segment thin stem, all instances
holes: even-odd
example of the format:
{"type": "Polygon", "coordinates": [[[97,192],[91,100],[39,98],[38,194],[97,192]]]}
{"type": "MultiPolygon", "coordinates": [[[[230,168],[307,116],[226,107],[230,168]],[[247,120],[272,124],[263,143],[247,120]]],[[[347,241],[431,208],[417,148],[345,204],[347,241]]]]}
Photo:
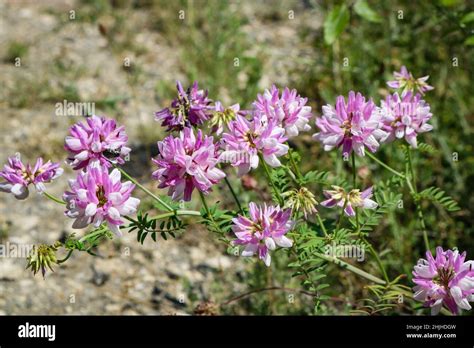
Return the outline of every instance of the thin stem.
{"type": "Polygon", "coordinates": [[[320,213],[316,213],[317,218],[318,222],[321,227],[322,230],[325,236],[328,237],[328,234],[323,222],[319,214],[320,213]]]}
{"type": "Polygon", "coordinates": [[[361,239],[368,245],[369,249],[369,250],[375,258],[378,265],[383,275],[383,276],[387,283],[390,283],[389,278],[381,260],[378,254],[373,247],[371,243],[366,240],[363,236],[360,236],[361,239]]]}
{"type": "Polygon", "coordinates": [[[184,215],[193,216],[201,216],[201,213],[197,211],[187,210],[177,210],[170,212],[161,214],[150,218],[150,220],[158,220],[163,219],[168,217],[177,216],[186,216],[184,215]]]}
{"type": "Polygon", "coordinates": [[[293,151],[289,146],[288,155],[290,159],[290,162],[299,180],[302,180],[303,177],[301,173],[299,168],[294,160],[293,156],[292,155],[293,151]]]}
{"type": "Polygon", "coordinates": [[[142,185],[135,179],[132,177],[121,168],[117,166],[114,165],[125,177],[137,186],[143,191],[163,206],[166,210],[171,211],[175,210],[169,205],[142,185]]]}
{"type": "Polygon", "coordinates": [[[83,242],[87,239],[95,236],[101,234],[107,230],[106,228],[102,228],[89,234],[87,234],[80,239],[79,238],[79,242],[83,242]]]}
{"type": "Polygon", "coordinates": [[[216,225],[215,221],[210,211],[206,201],[204,195],[200,190],[199,192],[200,198],[203,205],[205,209],[207,215],[214,225],[216,225]]]}
{"type": "MultiPolygon", "coordinates": [[[[352,163],[353,185],[353,189],[356,189],[356,177],[357,177],[355,161],[355,154],[356,153],[352,152],[352,163]]],[[[358,212],[358,208],[356,205],[355,208],[355,213],[356,221],[357,231],[358,233],[360,229],[359,216],[358,212]]]]}
{"type": "Polygon", "coordinates": [[[365,278],[378,284],[384,285],[389,283],[375,276],[356,267],[337,258],[322,254],[318,253],[314,253],[314,255],[320,258],[333,263],[342,267],[352,272],[365,278]]]}
{"type": "Polygon", "coordinates": [[[370,158],[376,162],[380,165],[394,174],[404,179],[405,179],[405,175],[392,168],[377,158],[372,154],[368,151],[364,153],[370,158]]]}
{"type": "Polygon", "coordinates": [[[224,179],[235,201],[237,205],[240,212],[241,213],[243,214],[243,210],[239,200],[230,182],[227,177],[226,175],[224,178],[224,179]]]}
{"type": "Polygon", "coordinates": [[[249,296],[253,294],[268,291],[274,291],[295,292],[303,294],[309,296],[314,297],[318,295],[317,293],[313,293],[308,291],[299,289],[282,287],[274,286],[270,287],[268,287],[249,291],[247,292],[232,298],[222,303],[220,306],[224,306],[249,296]]]}
{"type": "Polygon", "coordinates": [[[342,209],[338,222],[336,226],[336,230],[339,230],[343,217],[345,213],[345,209],[347,205],[348,202],[347,197],[344,202],[344,204],[342,208],[342,209]]]}
{"type": "Polygon", "coordinates": [[[62,200],[52,195],[45,191],[43,191],[43,193],[46,197],[55,202],[60,204],[64,205],[67,203],[62,200]]]}
{"type": "Polygon", "coordinates": [[[414,171],[411,156],[411,149],[407,145],[407,153],[408,161],[406,169],[406,181],[411,193],[416,207],[417,213],[421,228],[422,228],[423,238],[426,250],[430,250],[430,245],[423,213],[419,200],[417,196],[418,194],[416,186],[414,171]],[[413,184],[412,182],[413,179],[413,184]]]}
{"type": "Polygon", "coordinates": [[[262,155],[260,154],[259,153],[259,158],[264,168],[266,175],[273,190],[281,206],[283,205],[283,200],[274,183],[272,179],[270,171],[262,155]]]}
{"type": "Polygon", "coordinates": [[[59,264],[63,263],[69,259],[72,254],[74,250],[75,249],[71,249],[66,256],[66,257],[60,260],[57,260],[58,265],[59,264]]]}

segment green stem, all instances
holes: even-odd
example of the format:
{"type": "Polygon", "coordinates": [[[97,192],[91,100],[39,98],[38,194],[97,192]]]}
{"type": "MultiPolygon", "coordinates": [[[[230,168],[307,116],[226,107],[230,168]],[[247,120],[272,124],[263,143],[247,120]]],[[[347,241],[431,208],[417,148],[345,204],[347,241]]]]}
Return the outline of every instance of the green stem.
{"type": "Polygon", "coordinates": [[[189,210],[177,210],[170,212],[161,214],[150,218],[150,220],[158,220],[163,219],[168,217],[177,216],[186,216],[184,215],[193,216],[201,216],[201,213],[197,211],[189,210]]]}
{"type": "Polygon", "coordinates": [[[226,175],[224,178],[224,179],[235,201],[241,214],[243,214],[243,210],[239,200],[230,182],[227,177],[226,175]]]}
{"type": "Polygon", "coordinates": [[[216,225],[216,223],[209,209],[203,193],[200,190],[199,192],[200,198],[206,212],[206,213],[213,224],[216,225]]]}
{"type": "Polygon", "coordinates": [[[67,203],[62,200],[52,195],[45,191],[43,191],[43,193],[46,197],[55,202],[60,204],[64,205],[67,203]]]}
{"type": "Polygon", "coordinates": [[[356,267],[339,259],[335,257],[330,256],[318,253],[314,253],[314,255],[320,258],[333,263],[342,267],[352,272],[365,278],[378,284],[384,285],[389,283],[375,276],[356,267]]]}
{"type": "Polygon", "coordinates": [[[323,222],[319,214],[320,213],[316,213],[317,218],[319,225],[320,225],[325,236],[328,237],[328,234],[323,222]]]}
{"type": "Polygon", "coordinates": [[[338,222],[336,226],[336,230],[339,230],[343,217],[345,213],[346,212],[344,212],[348,202],[347,197],[344,202],[344,204],[342,208],[342,209],[338,222]]]}
{"type": "Polygon", "coordinates": [[[74,250],[75,249],[71,249],[66,256],[66,257],[60,260],[57,260],[58,265],[59,264],[63,263],[69,259],[72,254],[74,250]]]}
{"type": "Polygon", "coordinates": [[[404,179],[405,179],[405,175],[392,168],[377,158],[372,154],[368,151],[364,153],[370,158],[376,162],[380,165],[394,174],[404,179]]]}
{"type": "Polygon", "coordinates": [[[293,151],[289,146],[288,155],[290,159],[290,162],[299,180],[302,180],[303,178],[302,174],[301,173],[299,168],[294,160],[293,156],[292,155],[293,151]]]}
{"type": "MultiPolygon", "coordinates": [[[[356,231],[359,235],[360,238],[368,245],[369,249],[369,250],[375,258],[379,268],[382,273],[385,280],[388,284],[390,282],[387,273],[383,264],[378,254],[373,247],[372,244],[367,241],[362,235],[360,231],[360,225],[359,220],[358,207],[357,206],[353,208],[355,208],[356,224],[357,231],[356,231]]],[[[355,154],[356,153],[352,152],[352,161],[353,183],[353,188],[356,189],[356,179],[357,177],[355,161],[355,154]]]]}
{"type": "Polygon", "coordinates": [[[280,205],[281,206],[283,206],[283,200],[274,183],[272,179],[270,171],[262,155],[259,152],[259,157],[260,161],[262,164],[265,171],[266,175],[273,190],[275,194],[280,205]]]}
{"type": "Polygon", "coordinates": [[[424,242],[426,250],[430,250],[430,245],[423,213],[418,197],[418,192],[417,192],[415,179],[414,170],[412,163],[411,154],[411,149],[407,145],[407,153],[408,161],[406,169],[406,181],[415,204],[420,225],[422,229],[423,237],[424,242]],[[412,182],[413,179],[413,184],[412,182]]]}
{"type": "Polygon", "coordinates": [[[79,242],[83,242],[87,239],[103,233],[103,232],[107,231],[107,228],[102,228],[89,234],[87,234],[80,239],[79,238],[79,242]]]}
{"type": "Polygon", "coordinates": [[[136,180],[127,173],[121,168],[117,166],[113,166],[118,169],[123,175],[124,176],[138,187],[147,194],[163,206],[166,210],[171,211],[175,210],[169,205],[142,185],[136,180]]]}

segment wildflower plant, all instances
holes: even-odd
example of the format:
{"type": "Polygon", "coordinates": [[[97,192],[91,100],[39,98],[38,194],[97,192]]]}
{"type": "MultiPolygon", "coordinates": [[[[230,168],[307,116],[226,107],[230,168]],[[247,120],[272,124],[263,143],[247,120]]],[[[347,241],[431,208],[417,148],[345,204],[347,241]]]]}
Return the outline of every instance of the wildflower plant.
{"type": "MultiPolygon", "coordinates": [[[[423,134],[434,129],[428,122],[432,117],[430,106],[421,94],[431,90],[426,77],[415,80],[405,67],[387,84],[398,91],[377,103],[377,96],[365,97],[359,92],[350,91],[348,97],[338,96],[334,104],[326,104],[319,113],[309,106],[309,101],[293,89],[272,87],[258,95],[247,111],[240,108],[240,100],[228,107],[207,97],[209,92],[199,89],[197,81],[187,89],[177,82],[178,97],[155,115],[167,134],[163,139],[157,139],[158,155],[150,159],[155,169],[149,176],[158,187],[151,190],[142,185],[125,170],[124,163],[131,153],[124,127],[105,117],[93,116],[72,126],[65,139],[66,161],[75,170],[76,178],[69,181],[69,188],[60,199],[46,192],[63,171],[58,164],[38,159],[35,166],[24,165],[19,157],[11,157],[0,175],[0,189],[22,199],[27,199],[29,185],[34,184],[39,192],[65,208],[65,215],[73,220],[73,228],[86,230],[81,237],[69,236],[66,241],[36,246],[28,259],[28,266],[35,274],[41,270],[42,274],[67,261],[74,252],[94,253],[95,248],[108,239],[119,238],[123,232],[136,233],[138,242],[143,243],[148,235],[155,241],[160,237],[165,240],[185,231],[189,224],[201,223],[237,257],[241,256],[269,267],[282,266],[273,260],[284,259],[288,277],[299,278],[304,291],[313,297],[315,312],[325,300],[324,289],[331,285],[324,282],[330,263],[363,278],[374,295],[372,310],[378,312],[393,308],[395,299],[405,298],[413,313],[420,313],[419,304],[431,308],[431,312],[459,314],[463,310],[470,310],[474,297],[474,270],[467,254],[448,245],[435,250],[428,237],[428,228],[436,230],[436,226],[428,226],[424,219],[422,201],[432,201],[451,213],[459,209],[457,203],[438,187],[419,188],[422,184],[416,181],[413,156],[423,155],[423,134]],[[380,253],[375,246],[381,243],[372,233],[407,191],[417,213],[417,232],[427,257],[416,262],[421,257],[413,250],[413,278],[390,266],[389,255],[380,253]],[[301,149],[289,142],[310,129],[313,123],[316,127],[315,139],[325,151],[342,151],[344,158],[335,157],[347,170],[329,172],[318,169],[318,160],[306,161],[301,149]],[[377,267],[358,265],[346,258],[327,253],[328,247],[350,244],[367,251],[367,261],[377,267]],[[375,171],[385,171],[392,176],[386,181],[376,181],[368,173],[363,182],[359,179],[357,164],[371,165],[375,171]],[[374,154],[382,147],[400,154],[406,160],[394,169],[374,154]],[[254,177],[244,176],[242,182],[245,189],[261,191],[261,195],[240,196],[233,179],[250,172],[254,177]],[[232,208],[220,202],[209,204],[208,195],[220,190],[233,199],[232,208]],[[201,210],[184,209],[183,202],[194,198],[201,200],[201,210]],[[143,191],[154,204],[150,210],[136,196],[137,189],[143,191]],[[307,162],[313,169],[304,172],[302,162],[307,162]]],[[[367,307],[355,308],[353,312],[366,312],[367,307]]]]}

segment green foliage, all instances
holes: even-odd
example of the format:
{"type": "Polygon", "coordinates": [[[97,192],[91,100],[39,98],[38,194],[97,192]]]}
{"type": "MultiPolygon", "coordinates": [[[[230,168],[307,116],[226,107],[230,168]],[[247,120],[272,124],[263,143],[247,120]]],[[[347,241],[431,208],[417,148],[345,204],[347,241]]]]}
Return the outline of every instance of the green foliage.
{"type": "Polygon", "coordinates": [[[346,27],[349,22],[350,16],[349,10],[346,5],[342,5],[338,6],[335,6],[328,14],[324,22],[324,39],[326,44],[330,45],[334,43],[342,33],[346,27]]]}
{"type": "Polygon", "coordinates": [[[369,21],[369,22],[380,23],[382,22],[382,19],[380,15],[371,8],[366,0],[357,0],[355,4],[354,5],[354,11],[363,18],[369,21]]]}
{"type": "Polygon", "coordinates": [[[439,204],[440,205],[450,212],[455,212],[460,210],[458,203],[451,197],[447,195],[444,191],[437,187],[429,187],[419,193],[419,198],[426,199],[439,204]]]}
{"type": "Polygon", "coordinates": [[[160,220],[148,217],[148,213],[143,214],[140,209],[137,214],[137,220],[129,218],[130,224],[128,225],[129,233],[137,231],[137,241],[143,244],[149,234],[155,243],[157,239],[157,235],[161,236],[165,241],[169,237],[176,238],[176,233],[183,231],[186,227],[185,223],[175,215],[170,216],[160,220]]]}

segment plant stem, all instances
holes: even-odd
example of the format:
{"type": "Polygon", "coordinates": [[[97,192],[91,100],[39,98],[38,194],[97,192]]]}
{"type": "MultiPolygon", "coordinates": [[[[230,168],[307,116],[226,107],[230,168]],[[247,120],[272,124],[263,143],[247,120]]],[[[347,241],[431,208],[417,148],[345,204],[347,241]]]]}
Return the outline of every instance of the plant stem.
{"type": "Polygon", "coordinates": [[[205,210],[207,215],[214,225],[216,225],[216,223],[209,209],[203,193],[200,190],[199,192],[200,198],[205,210]]]}
{"type": "Polygon", "coordinates": [[[43,191],[43,193],[46,197],[55,202],[60,204],[64,205],[67,203],[62,200],[52,195],[45,191],[43,191]]]}
{"type": "Polygon", "coordinates": [[[102,233],[106,231],[107,229],[102,228],[89,234],[87,234],[80,239],[79,238],[79,242],[83,242],[87,239],[93,237],[102,233]]]}
{"type": "Polygon", "coordinates": [[[241,214],[243,214],[243,210],[239,200],[230,182],[227,177],[226,175],[224,178],[224,179],[235,201],[241,214]]]}
{"type": "Polygon", "coordinates": [[[344,204],[342,208],[342,209],[338,222],[336,226],[336,230],[339,230],[344,214],[344,212],[348,202],[347,197],[344,202],[344,204]]]}
{"type": "Polygon", "coordinates": [[[280,205],[281,206],[283,206],[283,200],[274,183],[272,179],[270,171],[262,155],[259,152],[259,158],[264,168],[266,175],[273,190],[275,194],[280,205]]]}
{"type": "Polygon", "coordinates": [[[430,245],[427,233],[424,217],[420,203],[418,197],[418,192],[417,192],[415,179],[414,170],[412,163],[411,154],[411,149],[407,145],[407,152],[408,162],[406,168],[406,181],[411,193],[416,207],[417,213],[421,228],[422,228],[423,238],[426,250],[430,250],[430,245]],[[412,182],[413,179],[413,184],[412,182]]]}
{"type": "MultiPolygon", "coordinates": [[[[371,243],[367,241],[360,231],[360,225],[359,220],[358,207],[357,206],[353,208],[355,208],[356,224],[357,231],[356,231],[359,235],[360,238],[368,245],[369,249],[369,250],[375,258],[378,265],[381,271],[386,282],[389,283],[389,279],[387,273],[383,264],[378,254],[373,247],[371,243]]],[[[352,152],[352,160],[353,182],[353,188],[356,189],[356,179],[357,177],[355,161],[355,154],[356,153],[352,152]]]]}
{"type": "Polygon", "coordinates": [[[320,225],[325,236],[328,237],[328,234],[323,222],[319,214],[320,213],[316,213],[317,218],[319,225],[320,225]]]}
{"type": "Polygon", "coordinates": [[[201,213],[197,211],[189,210],[177,210],[170,212],[161,214],[150,218],[150,220],[158,220],[163,219],[168,217],[177,216],[182,216],[186,215],[191,216],[201,216],[201,213]]]}
{"type": "Polygon", "coordinates": [[[364,153],[370,158],[376,162],[380,165],[394,174],[404,179],[405,179],[405,175],[392,168],[377,158],[372,154],[368,151],[364,153]]]}
{"type": "Polygon", "coordinates": [[[58,265],[59,264],[63,263],[69,259],[72,254],[74,250],[72,249],[71,249],[66,256],[66,257],[60,260],[57,260],[58,265]]]}
{"type": "Polygon", "coordinates": [[[389,283],[375,276],[356,267],[337,258],[322,254],[318,253],[314,253],[314,255],[320,258],[333,263],[342,267],[369,280],[374,282],[378,284],[384,285],[389,283]]]}
{"type": "Polygon", "coordinates": [[[163,206],[166,210],[171,211],[175,210],[169,205],[142,185],[135,179],[132,177],[121,168],[117,166],[113,166],[118,169],[125,177],[137,186],[143,191],[163,206]]]}
{"type": "Polygon", "coordinates": [[[299,168],[294,160],[293,156],[292,155],[293,151],[289,146],[288,155],[290,159],[290,162],[296,174],[298,179],[301,180],[302,180],[303,177],[301,173],[299,168]]]}

